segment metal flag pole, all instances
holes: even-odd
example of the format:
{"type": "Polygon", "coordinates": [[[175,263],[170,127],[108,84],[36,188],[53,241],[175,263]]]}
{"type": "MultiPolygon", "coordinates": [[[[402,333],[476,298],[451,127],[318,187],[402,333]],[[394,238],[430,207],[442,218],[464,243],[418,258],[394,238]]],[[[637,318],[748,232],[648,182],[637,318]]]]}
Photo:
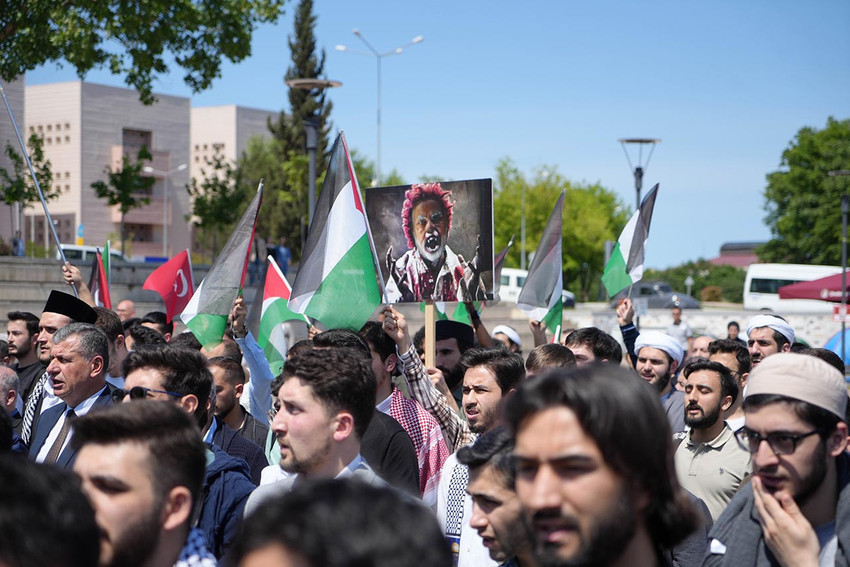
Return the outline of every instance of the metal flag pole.
{"type": "MultiPolygon", "coordinates": [[[[25,144],[8,100],[2,81],[0,81],[0,93],[3,99],[22,151],[45,213],[46,221],[49,225],[60,255],[63,267],[67,261],[46,202],[35,173],[25,144]]],[[[72,289],[75,297],[79,297],[75,286],[71,284],[72,289]]]]}

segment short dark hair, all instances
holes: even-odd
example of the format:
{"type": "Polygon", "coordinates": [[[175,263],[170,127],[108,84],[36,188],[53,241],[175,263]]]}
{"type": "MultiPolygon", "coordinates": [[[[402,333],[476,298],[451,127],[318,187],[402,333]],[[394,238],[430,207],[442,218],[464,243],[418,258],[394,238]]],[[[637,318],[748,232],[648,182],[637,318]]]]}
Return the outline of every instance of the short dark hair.
{"type": "Polygon", "coordinates": [[[313,342],[309,339],[303,339],[296,342],[288,348],[287,353],[287,358],[313,349],[313,342]]]}
{"type": "Polygon", "coordinates": [[[38,333],[39,322],[39,318],[32,313],[19,311],[7,312],[7,317],[8,321],[24,321],[26,326],[27,331],[31,337],[37,333],[38,333]]]}
{"type": "Polygon", "coordinates": [[[633,372],[618,366],[597,364],[567,369],[551,370],[522,383],[515,394],[508,399],[505,412],[508,424],[514,436],[533,415],[552,408],[565,407],[574,413],[585,434],[594,440],[609,467],[627,482],[635,484],[646,492],[649,504],[645,512],[646,524],[654,543],[661,549],[670,548],[692,532],[699,520],[685,492],[680,487],[674,471],[672,437],[670,426],[655,389],[633,372]]]}
{"type": "Polygon", "coordinates": [[[127,333],[133,340],[133,348],[135,349],[140,346],[148,346],[155,347],[160,345],[165,346],[167,343],[164,337],[159,331],[140,325],[136,325],[131,327],[130,327],[127,333]]]}
{"type": "Polygon", "coordinates": [[[109,365],[109,352],[108,339],[105,333],[99,328],[92,324],[84,323],[72,323],[57,330],[52,339],[54,345],[62,343],[71,336],[79,336],[78,353],[87,360],[91,360],[96,356],[101,356],[104,365],[103,370],[105,372],[109,365]]]}
{"type": "Polygon", "coordinates": [[[565,344],[568,348],[572,346],[586,346],[593,352],[594,356],[598,361],[607,360],[613,364],[619,364],[622,360],[622,349],[617,341],[609,334],[595,327],[584,327],[571,332],[567,337],[565,344]]]}
{"type": "Polygon", "coordinates": [[[396,354],[396,344],[388,334],[383,329],[382,324],[376,321],[368,321],[360,330],[359,335],[379,355],[382,362],[386,361],[390,355],[396,354]]]}
{"type": "Polygon", "coordinates": [[[687,364],[683,369],[683,376],[687,379],[693,372],[702,371],[709,371],[717,373],[719,376],[721,388],[721,396],[731,396],[733,404],[736,401],[739,393],[738,383],[734,378],[731,371],[722,363],[705,359],[695,359],[687,364]]]}
{"type": "Polygon", "coordinates": [[[0,339],[0,357],[4,358],[9,355],[9,351],[8,342],[5,340],[0,339]]]}
{"type": "Polygon", "coordinates": [[[187,349],[166,346],[161,348],[136,350],[129,353],[122,366],[123,376],[127,377],[135,370],[146,368],[156,369],[163,374],[163,389],[182,395],[194,394],[198,401],[198,407],[193,414],[199,427],[203,427],[206,423],[208,415],[206,406],[211,394],[213,382],[212,376],[206,365],[207,361],[199,352],[187,349]]]}
{"type": "Polygon", "coordinates": [[[734,354],[738,363],[738,373],[741,375],[749,373],[752,367],[752,363],[748,349],[738,341],[730,339],[718,339],[711,342],[708,347],[710,356],[720,353],[734,354]]]}
{"type": "Polygon", "coordinates": [[[208,359],[207,363],[208,367],[220,367],[224,372],[224,378],[230,385],[245,384],[246,380],[245,372],[240,362],[228,356],[219,356],[208,359]]]}
{"type": "Polygon", "coordinates": [[[355,433],[362,438],[375,411],[376,381],[368,360],[362,356],[361,351],[349,348],[339,347],[320,350],[311,350],[292,357],[286,361],[282,373],[284,380],[296,377],[311,388],[313,394],[323,405],[329,414],[345,411],[351,413],[354,418],[355,433]]]}
{"type": "Polygon", "coordinates": [[[518,385],[525,378],[525,368],[521,355],[507,351],[503,346],[488,348],[473,348],[468,350],[461,356],[460,365],[464,372],[473,367],[483,366],[493,373],[503,396],[518,385]]]}
{"type": "Polygon", "coordinates": [[[126,335],[130,328],[140,325],[141,319],[137,317],[133,317],[125,320],[121,323],[124,329],[126,335]]]}
{"type": "Polygon", "coordinates": [[[451,564],[451,552],[433,513],[421,503],[389,488],[370,485],[356,478],[308,480],[293,490],[266,500],[244,522],[241,534],[232,551],[235,566],[250,553],[271,545],[281,545],[302,557],[313,567],[349,567],[355,565],[368,565],[372,567],[389,567],[415,565],[422,567],[442,567],[451,564]]]}
{"type": "Polygon", "coordinates": [[[801,354],[817,357],[826,362],[838,370],[843,376],[845,373],[845,366],[843,361],[839,355],[832,351],[824,348],[819,348],[807,347],[800,351],[801,354]]]}
{"type": "Polygon", "coordinates": [[[740,326],[738,322],[736,321],[730,321],[727,325],[727,331],[733,326],[734,326],[739,329],[740,329],[740,326]]]}
{"type": "Polygon", "coordinates": [[[548,343],[534,348],[529,354],[525,364],[526,374],[536,374],[548,368],[562,368],[571,367],[576,365],[576,358],[572,351],[567,347],[557,343],[548,343]]]}
{"type": "Polygon", "coordinates": [[[127,442],[143,444],[147,447],[150,457],[147,461],[150,467],[149,474],[160,498],[164,498],[170,490],[177,486],[184,486],[190,490],[195,510],[200,507],[202,486],[205,476],[206,452],[200,430],[187,413],[175,404],[161,401],[148,401],[115,405],[96,412],[91,412],[75,421],[71,444],[77,451],[88,444],[111,445],[127,442]]]}
{"type": "Polygon", "coordinates": [[[202,347],[200,342],[191,331],[186,331],[172,336],[172,338],[168,345],[177,347],[200,351],[202,347]]]}
{"type": "Polygon", "coordinates": [[[168,321],[166,313],[159,311],[153,311],[148,313],[142,318],[140,323],[150,323],[156,325],[164,330],[162,334],[168,333],[172,335],[174,326],[173,321],[168,321]]]}
{"type": "Polygon", "coordinates": [[[0,564],[24,567],[49,566],[62,567],[97,567],[100,550],[100,529],[96,523],[94,511],[81,489],[81,481],[74,473],[55,467],[38,464],[14,455],[0,455],[0,503],[0,564]]]}
{"type": "Polygon", "coordinates": [[[348,329],[330,329],[316,335],[312,338],[313,348],[347,348],[359,352],[369,360],[371,360],[371,352],[368,345],[358,334],[348,329]]]}
{"type": "Polygon", "coordinates": [[[829,411],[804,401],[776,394],[756,394],[745,397],[742,406],[745,411],[756,409],[772,404],[785,404],[790,407],[799,418],[820,431],[821,438],[826,438],[836,428],[837,424],[843,420],[836,415],[829,411]]]}
{"type": "Polygon", "coordinates": [[[506,486],[513,489],[516,476],[516,470],[512,456],[514,445],[513,438],[509,431],[503,426],[499,426],[484,433],[472,444],[461,448],[457,453],[457,459],[459,463],[473,469],[489,464],[493,466],[502,478],[506,486]]]}
{"type": "Polygon", "coordinates": [[[97,318],[94,325],[103,330],[110,342],[115,342],[119,336],[124,335],[124,329],[120,319],[116,313],[110,309],[100,306],[96,306],[92,308],[96,311],[97,318]]]}
{"type": "Polygon", "coordinates": [[[241,362],[242,358],[242,353],[241,349],[238,344],[233,340],[222,340],[215,348],[221,347],[222,351],[221,357],[222,356],[228,357],[241,362]]]}

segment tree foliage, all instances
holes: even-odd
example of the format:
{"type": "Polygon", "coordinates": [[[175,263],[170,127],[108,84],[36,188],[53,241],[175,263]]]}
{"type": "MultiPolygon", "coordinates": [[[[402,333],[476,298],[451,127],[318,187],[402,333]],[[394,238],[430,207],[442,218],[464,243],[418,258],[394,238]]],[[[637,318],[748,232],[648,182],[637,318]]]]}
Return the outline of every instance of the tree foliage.
{"type": "Polygon", "coordinates": [[[235,167],[220,153],[219,148],[215,148],[216,152],[212,157],[206,159],[206,166],[201,168],[201,181],[194,177],[186,190],[192,198],[192,211],[195,226],[200,229],[199,239],[203,241],[211,239],[211,250],[213,258],[219,252],[220,236],[229,234],[231,230],[246,208],[249,201],[248,187],[241,182],[242,174],[240,169],[235,167]]]}
{"type": "Polygon", "coordinates": [[[580,292],[584,299],[594,298],[598,292],[604,261],[604,244],[606,240],[616,240],[628,219],[628,211],[614,193],[596,184],[590,185],[572,183],[561,175],[553,167],[543,166],[534,171],[530,180],[507,158],[503,158],[498,164],[494,190],[495,250],[503,249],[513,235],[514,244],[506,260],[506,267],[520,267],[521,245],[522,192],[525,191],[526,252],[529,257],[535,250],[560,192],[566,190],[562,230],[563,266],[565,287],[580,292]]]}
{"type": "MultiPolygon", "coordinates": [[[[2,190],[2,201],[9,205],[20,204],[19,216],[27,206],[40,201],[39,195],[24,157],[17,153],[11,143],[7,142],[5,152],[12,166],[11,172],[0,167],[0,190],[2,190]]],[[[50,201],[59,197],[62,192],[52,187],[52,179],[51,162],[45,159],[43,148],[43,137],[33,132],[27,141],[29,156],[39,185],[46,201],[50,201]]],[[[19,217],[17,226],[21,227],[21,218],[19,217]]]]}
{"type": "Polygon", "coordinates": [[[108,165],[103,172],[107,175],[107,182],[99,180],[91,184],[96,193],[98,198],[105,199],[110,206],[118,206],[121,216],[121,251],[125,252],[126,233],[124,220],[127,213],[134,209],[150,203],[150,191],[155,182],[154,178],[141,175],[146,160],[151,160],[152,156],[146,147],[142,146],[139,150],[135,160],[131,160],[126,154],[122,156],[122,165],[120,169],[114,170],[108,165]]]}
{"type": "Polygon", "coordinates": [[[221,73],[222,58],[237,63],[250,55],[253,28],[260,23],[275,22],[282,13],[285,0],[147,0],[139,2],[112,0],[85,0],[70,2],[58,2],[54,0],[8,0],[0,4],[0,74],[6,82],[47,62],[66,62],[75,68],[81,78],[94,68],[107,68],[114,74],[124,76],[126,84],[139,91],[141,100],[149,105],[156,100],[151,91],[153,79],[167,71],[167,58],[171,57],[184,73],[184,81],[195,93],[208,88],[221,73]]]}
{"type": "Polygon", "coordinates": [[[808,127],[800,128],[795,138],[782,154],[781,169],[768,174],[765,193],[766,223],[771,231],[772,239],[757,250],[761,260],[776,262],[825,264],[841,264],[841,197],[850,191],[850,177],[828,177],[828,172],[838,170],[850,170],[850,120],[837,121],[830,116],[823,130],[808,127]]]}
{"type": "Polygon", "coordinates": [[[681,265],[663,270],[646,269],[643,280],[663,280],[670,284],[674,290],[685,292],[687,287],[685,281],[688,276],[692,277],[694,281],[690,294],[701,301],[721,301],[739,303],[743,302],[743,289],[746,273],[744,269],[726,265],[714,265],[703,259],[695,261],[690,261],[681,265]],[[711,297],[713,289],[719,289],[720,298],[711,297]]]}

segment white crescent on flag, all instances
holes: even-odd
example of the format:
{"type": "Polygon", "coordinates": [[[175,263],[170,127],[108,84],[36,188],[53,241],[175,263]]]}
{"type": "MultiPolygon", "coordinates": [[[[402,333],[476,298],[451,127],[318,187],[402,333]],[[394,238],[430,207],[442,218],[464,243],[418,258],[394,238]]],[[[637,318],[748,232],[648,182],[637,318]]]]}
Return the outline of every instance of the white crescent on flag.
{"type": "Polygon", "coordinates": [[[183,269],[182,268],[177,271],[176,278],[173,288],[175,293],[178,297],[184,297],[188,290],[188,283],[183,269]],[[182,289],[178,291],[178,283],[182,283],[182,289]]]}

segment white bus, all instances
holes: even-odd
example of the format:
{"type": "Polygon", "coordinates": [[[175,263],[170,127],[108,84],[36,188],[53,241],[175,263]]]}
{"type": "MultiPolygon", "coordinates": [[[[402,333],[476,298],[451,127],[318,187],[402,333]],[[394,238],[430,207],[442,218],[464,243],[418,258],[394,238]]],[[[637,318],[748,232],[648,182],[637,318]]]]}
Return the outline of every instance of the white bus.
{"type": "Polygon", "coordinates": [[[825,301],[797,299],[779,299],[777,288],[802,281],[810,281],[836,274],[841,273],[841,266],[789,264],[751,264],[747,270],[743,293],[743,304],[745,309],[754,310],[771,310],[780,313],[831,313],[833,304],[825,301]]]}

